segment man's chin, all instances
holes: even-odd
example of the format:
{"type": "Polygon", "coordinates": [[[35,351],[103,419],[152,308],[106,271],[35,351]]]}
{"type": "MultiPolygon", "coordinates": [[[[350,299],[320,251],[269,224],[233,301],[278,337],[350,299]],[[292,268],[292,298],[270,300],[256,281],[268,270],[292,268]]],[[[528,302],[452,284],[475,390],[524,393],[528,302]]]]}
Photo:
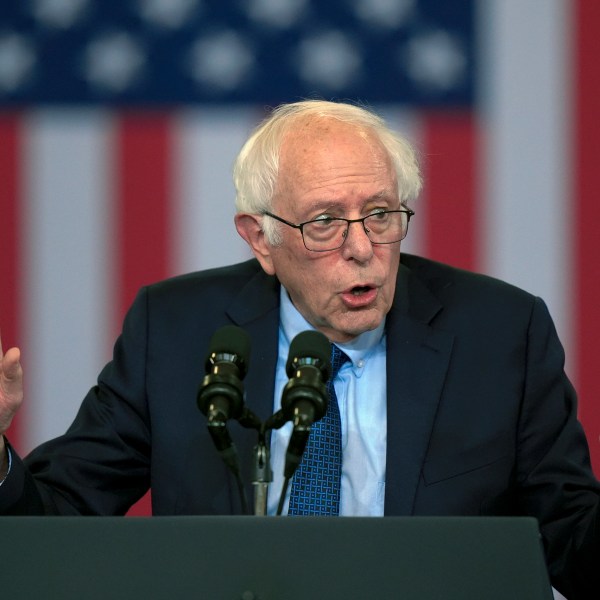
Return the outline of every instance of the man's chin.
{"type": "Polygon", "coordinates": [[[333,342],[343,343],[348,342],[357,337],[363,333],[376,329],[380,324],[382,320],[381,314],[367,319],[365,314],[363,318],[344,318],[338,323],[334,323],[333,325],[326,334],[329,339],[333,342]]]}

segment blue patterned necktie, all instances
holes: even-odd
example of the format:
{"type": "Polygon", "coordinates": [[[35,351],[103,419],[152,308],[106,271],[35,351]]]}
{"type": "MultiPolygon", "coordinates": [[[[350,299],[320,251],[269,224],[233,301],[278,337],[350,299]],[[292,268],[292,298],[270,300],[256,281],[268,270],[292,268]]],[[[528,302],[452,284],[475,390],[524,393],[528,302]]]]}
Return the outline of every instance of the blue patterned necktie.
{"type": "Polygon", "coordinates": [[[301,462],[293,478],[288,511],[288,515],[339,515],[342,456],[342,443],[340,412],[333,382],[341,367],[350,358],[336,346],[332,344],[332,373],[327,385],[329,400],[327,411],[324,417],[312,426],[308,442],[301,462]]]}

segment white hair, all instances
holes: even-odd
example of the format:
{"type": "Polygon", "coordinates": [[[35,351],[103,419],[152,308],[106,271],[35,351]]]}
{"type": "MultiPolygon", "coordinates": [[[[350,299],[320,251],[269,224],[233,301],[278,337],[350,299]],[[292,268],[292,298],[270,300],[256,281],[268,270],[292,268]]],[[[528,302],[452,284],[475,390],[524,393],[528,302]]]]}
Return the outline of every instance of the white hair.
{"type": "MultiPolygon", "coordinates": [[[[272,210],[272,204],[278,176],[280,151],[285,135],[298,120],[313,117],[337,120],[370,130],[383,146],[389,157],[396,172],[400,202],[406,206],[417,197],[421,189],[422,181],[415,150],[405,138],[390,130],[383,119],[367,109],[350,104],[317,100],[308,100],[280,105],[257,127],[242,148],[236,159],[233,170],[233,175],[236,192],[236,211],[259,215],[272,210]]],[[[268,242],[272,245],[280,244],[279,223],[272,219],[263,219],[262,227],[268,242]]]]}

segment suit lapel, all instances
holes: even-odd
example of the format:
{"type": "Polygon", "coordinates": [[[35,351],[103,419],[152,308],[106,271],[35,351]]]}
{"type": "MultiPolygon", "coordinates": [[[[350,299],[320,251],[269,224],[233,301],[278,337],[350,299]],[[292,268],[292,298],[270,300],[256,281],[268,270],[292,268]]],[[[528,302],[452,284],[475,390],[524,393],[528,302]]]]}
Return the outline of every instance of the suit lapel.
{"type": "Polygon", "coordinates": [[[386,320],[387,346],[387,446],[385,515],[409,515],[412,511],[416,492],[448,366],[454,339],[452,334],[436,330],[429,325],[442,306],[433,295],[405,266],[401,266],[399,274],[396,301],[386,320]]]}
{"type": "Polygon", "coordinates": [[[227,313],[234,323],[246,330],[251,339],[251,355],[249,368],[245,384],[247,391],[247,404],[250,409],[263,419],[272,413],[276,364],[278,353],[279,301],[279,283],[275,278],[267,275],[261,269],[242,289],[227,309],[227,313]]]}
{"type": "MultiPolygon", "coordinates": [[[[267,275],[261,270],[240,292],[227,310],[228,315],[236,325],[241,326],[251,337],[251,354],[248,372],[244,383],[246,391],[245,405],[263,421],[273,412],[273,404],[276,366],[278,355],[279,308],[279,283],[275,278],[267,275]]],[[[250,478],[254,464],[254,449],[258,440],[257,432],[250,431],[245,435],[236,436],[236,444],[241,462],[246,492],[253,508],[252,495],[255,489],[250,478]]],[[[232,478],[229,478],[230,488],[230,497],[234,498],[237,494],[232,478]]]]}

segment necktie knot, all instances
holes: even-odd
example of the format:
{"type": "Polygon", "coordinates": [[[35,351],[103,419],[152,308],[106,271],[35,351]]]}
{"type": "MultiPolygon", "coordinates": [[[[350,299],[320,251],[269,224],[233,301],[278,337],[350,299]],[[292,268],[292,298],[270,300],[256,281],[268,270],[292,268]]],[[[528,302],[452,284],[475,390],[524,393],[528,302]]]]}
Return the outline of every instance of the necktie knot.
{"type": "Polygon", "coordinates": [[[332,382],[345,362],[349,361],[349,357],[335,344],[331,344],[331,356],[332,374],[331,372],[330,382],[332,382]]]}

